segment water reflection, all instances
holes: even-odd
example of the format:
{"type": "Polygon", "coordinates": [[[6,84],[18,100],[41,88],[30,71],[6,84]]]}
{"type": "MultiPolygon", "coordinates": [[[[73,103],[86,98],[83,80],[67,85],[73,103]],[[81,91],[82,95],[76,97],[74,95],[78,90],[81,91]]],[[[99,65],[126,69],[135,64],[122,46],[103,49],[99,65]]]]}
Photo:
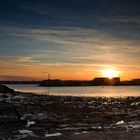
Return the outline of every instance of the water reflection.
{"type": "Polygon", "coordinates": [[[31,85],[19,84],[15,84],[13,85],[7,85],[10,87],[18,91],[25,92],[30,92],[38,94],[56,95],[73,96],[93,96],[91,97],[98,96],[115,97],[133,96],[140,96],[140,86],[107,86],[101,87],[103,86],[96,86],[78,87],[38,87],[38,85],[34,85],[30,84],[31,85]]]}

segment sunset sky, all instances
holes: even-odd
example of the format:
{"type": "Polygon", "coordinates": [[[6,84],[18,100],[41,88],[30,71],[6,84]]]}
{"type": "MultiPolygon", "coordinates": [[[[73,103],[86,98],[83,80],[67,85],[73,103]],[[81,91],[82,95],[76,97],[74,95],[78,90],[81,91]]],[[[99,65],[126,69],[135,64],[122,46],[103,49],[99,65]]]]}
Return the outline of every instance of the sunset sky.
{"type": "Polygon", "coordinates": [[[46,79],[49,72],[51,74],[51,78],[68,79],[78,79],[89,80],[95,77],[100,77],[105,70],[114,70],[118,72],[122,80],[127,80],[135,78],[140,78],[140,0],[0,0],[0,80],[37,80],[46,79]]]}

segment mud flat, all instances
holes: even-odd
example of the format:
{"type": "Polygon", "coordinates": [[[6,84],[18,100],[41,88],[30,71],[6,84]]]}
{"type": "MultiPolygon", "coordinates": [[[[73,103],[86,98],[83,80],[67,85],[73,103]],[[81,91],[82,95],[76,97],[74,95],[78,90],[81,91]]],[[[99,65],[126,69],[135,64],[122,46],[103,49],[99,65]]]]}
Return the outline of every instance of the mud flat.
{"type": "Polygon", "coordinates": [[[92,139],[101,140],[128,139],[135,140],[140,139],[140,97],[111,98],[99,97],[78,97],[58,96],[36,95],[37,94],[16,92],[13,90],[11,90],[7,87],[1,85],[0,88],[0,135],[0,139],[5,140],[11,139],[14,140],[19,139],[23,140],[27,140],[31,139],[38,140],[64,139],[71,140],[92,139]]]}

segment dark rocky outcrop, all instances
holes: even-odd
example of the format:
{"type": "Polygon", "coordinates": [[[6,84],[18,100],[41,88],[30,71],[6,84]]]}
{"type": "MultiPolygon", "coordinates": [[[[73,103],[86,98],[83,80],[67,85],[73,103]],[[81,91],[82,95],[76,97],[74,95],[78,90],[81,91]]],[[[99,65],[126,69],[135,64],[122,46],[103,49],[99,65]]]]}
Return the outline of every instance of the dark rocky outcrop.
{"type": "Polygon", "coordinates": [[[0,83],[0,93],[15,93],[15,91],[14,90],[10,88],[5,85],[1,85],[0,83]]]}
{"type": "MultiPolygon", "coordinates": [[[[42,139],[52,140],[57,139],[57,137],[45,137],[53,134],[62,134],[62,136],[58,136],[58,140],[63,139],[68,139],[65,137],[78,136],[79,133],[79,139],[82,139],[80,135],[84,135],[83,133],[91,134],[92,135],[98,132],[101,133],[106,132],[110,132],[105,135],[112,133],[117,132],[115,131],[121,132],[121,135],[129,131],[134,132],[140,132],[140,97],[111,98],[101,97],[81,97],[59,96],[37,95],[36,94],[15,92],[7,87],[5,86],[1,86],[0,101],[0,139],[6,140],[11,139],[18,140],[16,139],[27,140],[31,139],[36,140],[44,140],[42,139]],[[14,93],[13,97],[11,92],[14,93]],[[8,93],[2,93],[6,91],[8,93]]],[[[136,140],[138,139],[134,137],[129,139],[136,140]]],[[[74,137],[70,140],[76,139],[74,137]]],[[[124,140],[128,138],[123,137],[124,140]]],[[[113,138],[109,140],[116,139],[112,137],[113,138]]]]}

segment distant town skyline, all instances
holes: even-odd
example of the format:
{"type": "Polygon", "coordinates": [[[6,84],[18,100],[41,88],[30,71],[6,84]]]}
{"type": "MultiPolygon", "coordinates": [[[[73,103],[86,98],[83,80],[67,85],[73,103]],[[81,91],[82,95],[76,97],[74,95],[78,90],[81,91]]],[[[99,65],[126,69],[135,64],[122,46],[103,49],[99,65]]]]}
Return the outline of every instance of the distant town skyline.
{"type": "Polygon", "coordinates": [[[49,73],[51,74],[51,78],[56,79],[89,80],[98,77],[110,77],[117,76],[121,77],[121,80],[128,80],[138,78],[140,78],[140,7],[139,9],[140,1],[138,0],[118,0],[114,1],[110,0],[39,0],[1,0],[0,3],[0,80],[40,80],[47,79],[49,73]]]}

